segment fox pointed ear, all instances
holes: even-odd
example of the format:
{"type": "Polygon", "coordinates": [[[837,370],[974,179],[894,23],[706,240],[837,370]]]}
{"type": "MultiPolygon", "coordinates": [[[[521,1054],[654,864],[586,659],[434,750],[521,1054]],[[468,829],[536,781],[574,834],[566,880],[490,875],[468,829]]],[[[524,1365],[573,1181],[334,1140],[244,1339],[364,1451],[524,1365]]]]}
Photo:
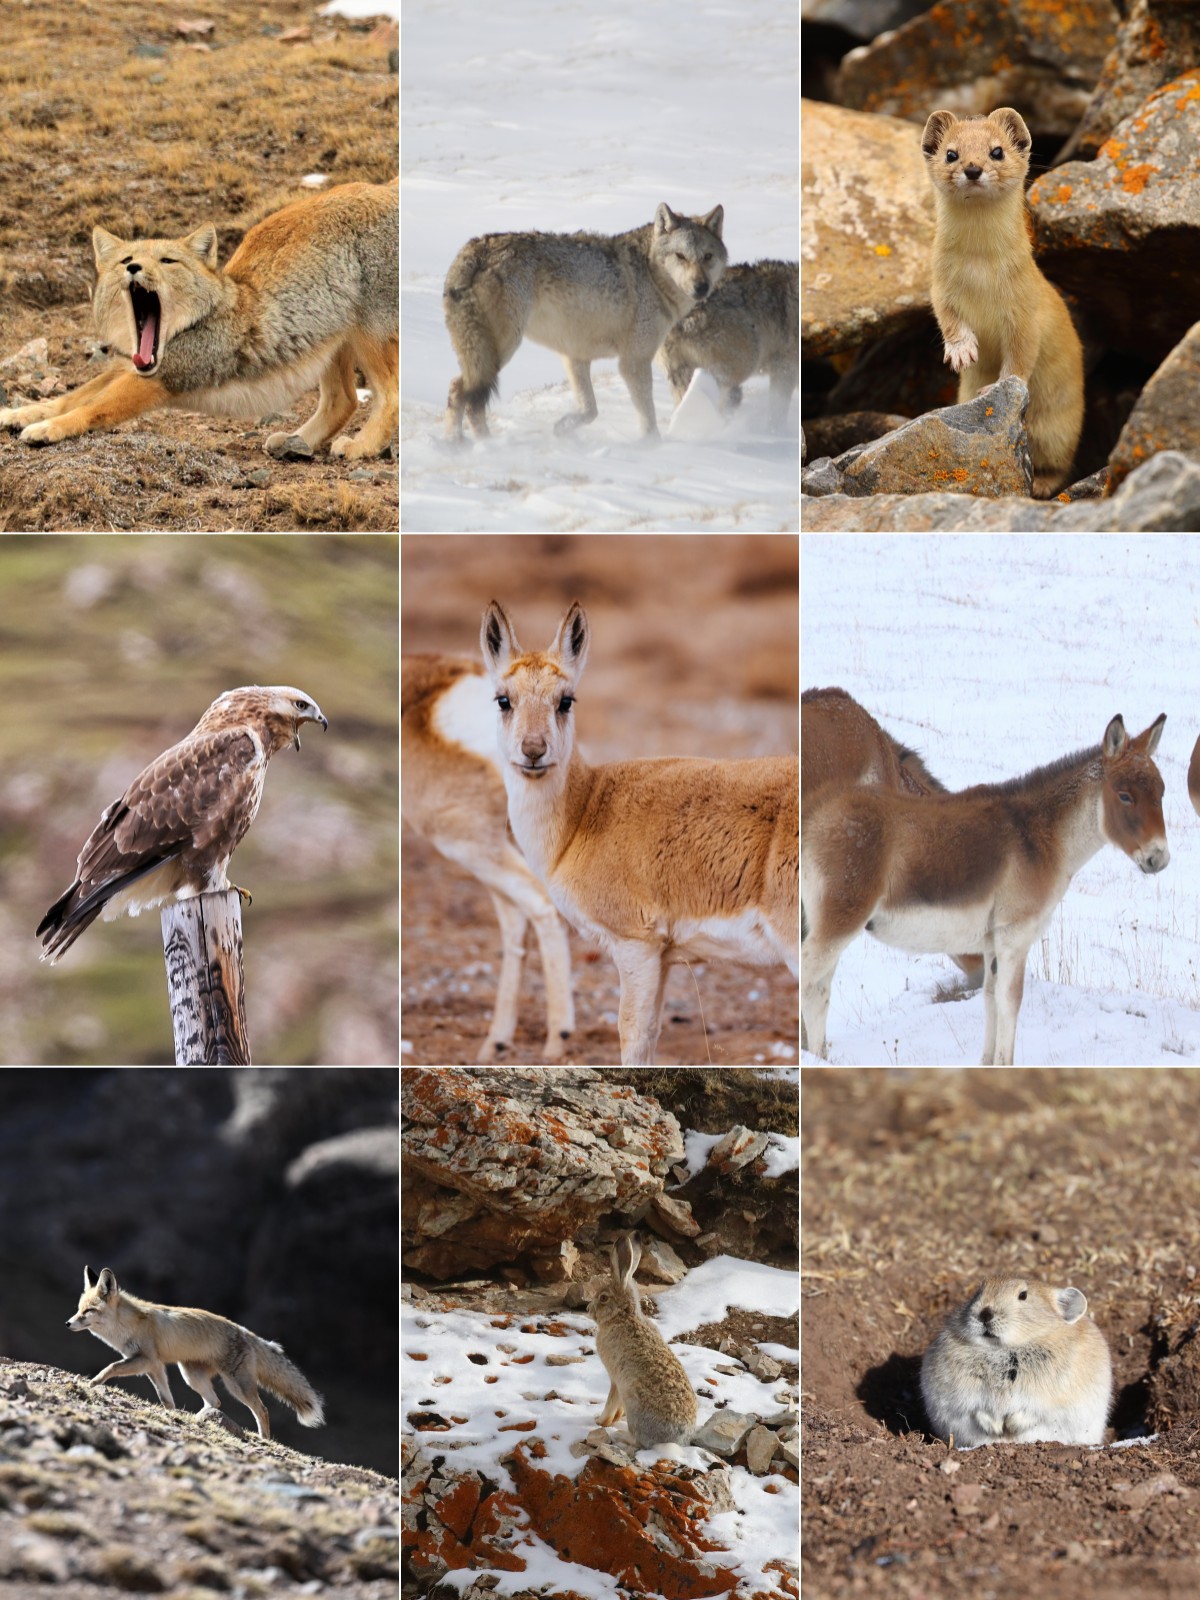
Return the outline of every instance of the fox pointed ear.
{"type": "Polygon", "coordinates": [[[218,238],[215,226],[210,223],[201,226],[183,239],[182,243],[202,260],[211,268],[216,269],[218,261],[218,238]]]}
{"type": "Polygon", "coordinates": [[[111,259],[125,250],[125,241],[97,225],[93,230],[92,238],[95,261],[98,271],[102,271],[111,259]]]}
{"type": "Polygon", "coordinates": [[[105,1268],[101,1272],[97,1281],[101,1296],[106,1298],[116,1291],[118,1286],[115,1277],[111,1269],[105,1268]]]}
{"type": "Polygon", "coordinates": [[[85,1265],[84,1272],[84,1289],[87,1290],[93,1287],[95,1280],[93,1277],[89,1266],[85,1265]]]}

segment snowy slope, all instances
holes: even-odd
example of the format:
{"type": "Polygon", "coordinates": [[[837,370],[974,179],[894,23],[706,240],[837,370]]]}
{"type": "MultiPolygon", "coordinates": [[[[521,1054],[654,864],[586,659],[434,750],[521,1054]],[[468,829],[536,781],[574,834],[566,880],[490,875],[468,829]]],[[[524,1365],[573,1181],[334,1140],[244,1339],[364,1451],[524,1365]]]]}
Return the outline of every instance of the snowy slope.
{"type": "MultiPolygon", "coordinates": [[[[1166,784],[1164,812],[1172,861],[1161,874],[1144,878],[1122,853],[1108,845],[1076,876],[1043,941],[1031,950],[1016,1042],[1016,1060],[1025,1065],[1136,1065],[1200,1063],[1200,823],[1186,796],[1185,771],[1200,725],[1200,542],[1180,536],[808,536],[802,537],[802,685],[846,688],[893,734],[922,753],[931,771],[951,789],[1008,778],[1099,741],[1110,718],[1119,711],[1134,735],[1165,710],[1168,718],[1156,759],[1166,784]]],[[[934,992],[956,975],[948,959],[907,955],[864,936],[847,949],[835,974],[828,1032],[831,1061],[849,1064],[965,1064],[980,1060],[984,1026],[981,994],[940,1005],[934,992]]]]}
{"type": "MultiPolygon", "coordinates": [[[[780,439],[767,432],[766,377],[749,380],[740,413],[711,441],[642,444],[632,403],[612,359],[592,364],[599,418],[574,436],[554,437],[553,421],[573,406],[558,355],[527,341],[501,374],[501,397],[489,416],[494,438],[464,451],[449,451],[440,440],[446,392],[458,369],[440,311],[443,280],[455,253],[474,234],[521,230],[620,232],[651,220],[659,201],[693,215],[723,204],[730,261],[798,257],[798,41],[796,8],[779,0],[741,0],[737,6],[701,6],[679,0],[611,0],[601,9],[530,0],[490,8],[465,0],[411,0],[404,8],[401,34],[402,284],[402,528],[411,531],[711,529],[790,530],[798,526],[798,428],[795,396],[788,433],[780,439]]],[[[663,435],[671,414],[670,386],[655,368],[655,402],[663,435]]]]}
{"type": "MultiPolygon", "coordinates": [[[[588,1459],[574,1450],[593,1428],[610,1381],[595,1351],[595,1327],[585,1315],[511,1319],[463,1311],[401,1306],[402,1410],[407,1418],[436,1396],[464,1419],[441,1446],[454,1467],[477,1470],[506,1489],[515,1489],[503,1460],[526,1427],[536,1434],[543,1469],[575,1480],[588,1459]]],[[[761,1479],[736,1466],[729,1481],[737,1511],[714,1513],[697,1533],[711,1542],[712,1559],[736,1573],[748,1592],[779,1596],[778,1580],[765,1563],[797,1558],[798,1491],[780,1472],[761,1479]]],[[[669,1340],[696,1327],[722,1321],[731,1307],[786,1318],[798,1310],[798,1276],[762,1264],[720,1255],[688,1273],[686,1283],[674,1289],[655,1289],[660,1331],[669,1340]]],[[[700,1399],[698,1423],[706,1422],[717,1400],[735,1412],[774,1415],[789,1402],[787,1381],[761,1382],[715,1350],[686,1342],[672,1345],[700,1399]]],[[[571,1591],[590,1600],[626,1593],[610,1576],[562,1559],[529,1528],[521,1530],[512,1547],[526,1570],[494,1573],[498,1595],[571,1591]]],[[[637,1454],[647,1465],[664,1456],[703,1472],[715,1459],[698,1446],[655,1446],[637,1454]]],[[[474,1576],[469,1570],[448,1573],[442,1582],[462,1590],[474,1576]]],[[[798,1350],[762,1345],[774,1358],[796,1364],[798,1350]]],[[[628,1442],[624,1426],[613,1429],[614,1440],[628,1442]]]]}

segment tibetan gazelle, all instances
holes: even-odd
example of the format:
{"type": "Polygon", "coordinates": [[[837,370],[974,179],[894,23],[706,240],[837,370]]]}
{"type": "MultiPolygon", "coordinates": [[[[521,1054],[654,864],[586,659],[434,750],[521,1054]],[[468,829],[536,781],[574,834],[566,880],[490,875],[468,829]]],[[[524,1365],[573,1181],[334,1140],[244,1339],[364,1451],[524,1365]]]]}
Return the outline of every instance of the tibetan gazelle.
{"type": "Polygon", "coordinates": [[[590,635],[586,614],[577,602],[569,608],[548,651],[524,654],[502,607],[493,601],[484,614],[480,643],[495,693],[499,744],[511,828],[526,858],[567,921],[610,951],[620,975],[619,1026],[622,1064],[654,1064],[666,971],[670,962],[719,958],[755,965],[786,964],[798,977],[798,762],[794,756],[725,761],[676,758],[636,760],[590,768],[574,748],[573,700],[586,661],[590,635]]]}
{"type": "Polygon", "coordinates": [[[539,944],[546,991],[547,1035],[543,1053],[545,1061],[559,1061],[574,1024],[569,948],[565,929],[547,895],[507,837],[506,798],[496,751],[491,687],[477,661],[433,654],[402,657],[402,764],[401,807],[403,820],[446,857],[466,869],[490,891],[502,932],[502,963],[493,1017],[478,1058],[480,1062],[517,1061],[513,1045],[528,923],[532,922],[539,944]]]}

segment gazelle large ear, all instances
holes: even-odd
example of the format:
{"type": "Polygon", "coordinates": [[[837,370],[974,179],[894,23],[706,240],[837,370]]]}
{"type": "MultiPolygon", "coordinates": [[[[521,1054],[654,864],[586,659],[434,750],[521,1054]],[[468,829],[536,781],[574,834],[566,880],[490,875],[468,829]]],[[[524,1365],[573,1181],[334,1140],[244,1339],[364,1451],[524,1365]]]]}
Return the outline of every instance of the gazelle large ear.
{"type": "Polygon", "coordinates": [[[501,605],[493,600],[485,610],[481,625],[480,644],[485,666],[494,674],[501,675],[506,671],[511,661],[522,653],[511,624],[501,605]]]}
{"type": "Polygon", "coordinates": [[[559,626],[551,651],[568,671],[576,678],[582,674],[586,662],[590,640],[590,631],[586,614],[578,601],[572,603],[559,626]]]}

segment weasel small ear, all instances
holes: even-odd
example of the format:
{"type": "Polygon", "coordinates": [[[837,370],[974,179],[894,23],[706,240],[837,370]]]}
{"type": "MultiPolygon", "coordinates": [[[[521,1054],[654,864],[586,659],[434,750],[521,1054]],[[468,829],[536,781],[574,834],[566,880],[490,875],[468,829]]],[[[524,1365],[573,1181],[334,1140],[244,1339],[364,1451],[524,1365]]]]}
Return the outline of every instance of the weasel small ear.
{"type": "Polygon", "coordinates": [[[1024,152],[1031,148],[1031,137],[1024,121],[1018,112],[1010,107],[1001,107],[989,113],[991,120],[997,121],[1007,130],[1015,145],[1024,152]]]}
{"type": "Polygon", "coordinates": [[[947,129],[955,120],[954,114],[948,110],[942,109],[930,114],[925,126],[922,137],[922,151],[927,159],[932,159],[939,147],[947,129]]]}

